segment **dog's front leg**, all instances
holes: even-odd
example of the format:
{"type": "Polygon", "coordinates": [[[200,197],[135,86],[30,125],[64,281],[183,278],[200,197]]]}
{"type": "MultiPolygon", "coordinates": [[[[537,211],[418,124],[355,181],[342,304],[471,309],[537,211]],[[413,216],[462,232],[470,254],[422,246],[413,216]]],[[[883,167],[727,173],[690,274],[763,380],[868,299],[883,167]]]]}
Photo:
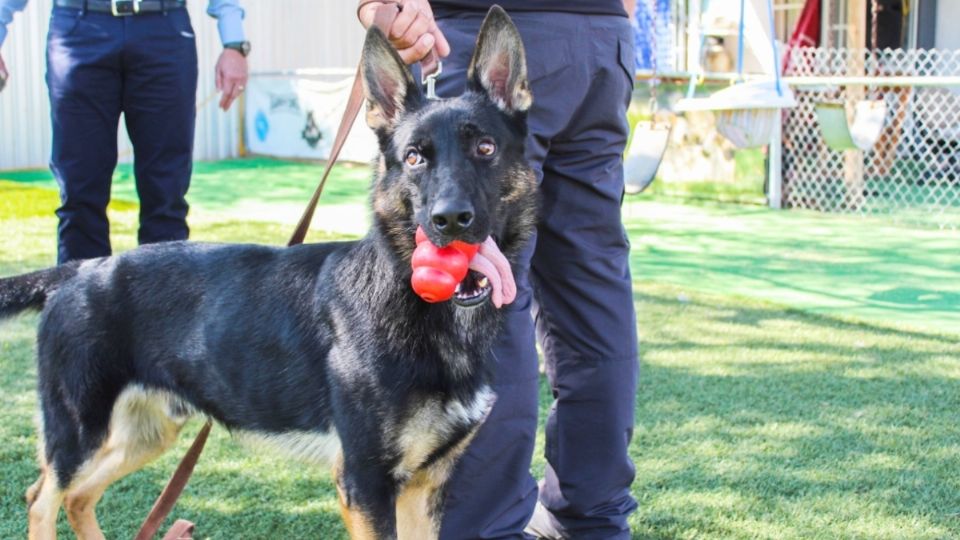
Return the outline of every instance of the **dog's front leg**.
{"type": "MultiPolygon", "coordinates": [[[[436,458],[433,463],[414,472],[408,481],[399,488],[396,507],[398,536],[399,540],[433,540],[438,539],[442,520],[444,501],[448,481],[458,460],[475,436],[484,421],[477,422],[466,435],[444,453],[436,458]]],[[[488,414],[495,397],[490,393],[484,417],[488,414]]]]}
{"type": "Polygon", "coordinates": [[[334,467],[334,476],[337,488],[342,516],[349,535],[352,540],[393,540],[397,539],[396,522],[396,484],[385,467],[380,467],[368,460],[343,458],[341,453],[334,467]]]}
{"type": "Polygon", "coordinates": [[[400,488],[396,506],[398,540],[433,540],[438,538],[441,523],[443,486],[449,474],[448,470],[423,469],[415,474],[411,479],[400,488]]]}

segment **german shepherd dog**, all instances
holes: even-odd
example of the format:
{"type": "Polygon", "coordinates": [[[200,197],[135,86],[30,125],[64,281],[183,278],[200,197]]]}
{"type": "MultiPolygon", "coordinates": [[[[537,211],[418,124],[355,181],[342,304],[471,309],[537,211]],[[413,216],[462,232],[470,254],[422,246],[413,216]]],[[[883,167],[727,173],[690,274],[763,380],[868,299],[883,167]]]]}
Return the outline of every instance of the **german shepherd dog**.
{"type": "Polygon", "coordinates": [[[371,193],[373,224],[367,235],[358,241],[311,244],[287,248],[183,242],[149,245],[115,256],[73,263],[0,281],[0,316],[42,307],[37,346],[40,413],[40,477],[27,493],[30,538],[54,538],[61,505],[78,538],[103,538],[93,510],[108,485],[143,466],[169,448],[190,416],[210,417],[234,433],[259,438],[305,459],[332,464],[345,523],[352,538],[436,538],[439,530],[445,484],[454,464],[485,418],[495,397],[489,386],[488,354],[501,320],[497,304],[510,300],[511,264],[535,227],[535,177],[523,158],[527,111],[531,104],[522,42],[507,13],[495,6],[486,16],[468,72],[467,92],[452,100],[428,100],[386,38],[375,28],[367,33],[361,60],[368,122],[378,136],[380,151],[371,193]],[[450,302],[426,303],[411,290],[411,260],[418,225],[438,247],[457,240],[485,246],[450,302]]]}

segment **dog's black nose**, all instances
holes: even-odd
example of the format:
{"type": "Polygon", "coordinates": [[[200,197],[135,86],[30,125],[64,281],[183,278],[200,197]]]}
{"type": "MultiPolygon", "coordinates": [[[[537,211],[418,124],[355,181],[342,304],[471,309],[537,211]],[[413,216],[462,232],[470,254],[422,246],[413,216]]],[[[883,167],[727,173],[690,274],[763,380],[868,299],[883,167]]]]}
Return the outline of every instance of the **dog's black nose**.
{"type": "Polygon", "coordinates": [[[455,235],[463,232],[470,228],[474,220],[474,208],[469,202],[453,199],[443,199],[434,203],[431,219],[433,224],[437,231],[450,235],[455,235]]]}

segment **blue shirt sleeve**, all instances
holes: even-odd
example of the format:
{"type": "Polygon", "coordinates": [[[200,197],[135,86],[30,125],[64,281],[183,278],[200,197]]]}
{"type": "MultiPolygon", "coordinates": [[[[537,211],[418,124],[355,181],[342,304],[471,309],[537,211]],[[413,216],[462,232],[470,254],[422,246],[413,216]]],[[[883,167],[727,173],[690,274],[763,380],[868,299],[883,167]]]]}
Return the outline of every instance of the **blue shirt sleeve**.
{"type": "Polygon", "coordinates": [[[7,27],[12,20],[15,12],[18,12],[23,10],[28,0],[0,0],[0,46],[2,46],[7,34],[7,27]]]}
{"type": "MultiPolygon", "coordinates": [[[[218,30],[222,44],[245,41],[245,36],[243,26],[243,21],[245,13],[238,0],[210,0],[208,6],[207,13],[218,20],[218,30]]],[[[4,1],[17,1],[15,0],[0,0],[0,7],[4,1]]]]}

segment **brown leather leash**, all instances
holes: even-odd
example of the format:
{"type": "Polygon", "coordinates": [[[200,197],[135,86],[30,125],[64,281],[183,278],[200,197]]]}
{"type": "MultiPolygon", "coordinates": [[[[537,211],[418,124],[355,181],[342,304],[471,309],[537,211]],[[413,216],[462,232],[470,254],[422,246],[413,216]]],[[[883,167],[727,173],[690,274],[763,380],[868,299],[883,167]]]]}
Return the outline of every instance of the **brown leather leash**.
{"type": "MultiPolygon", "coordinates": [[[[173,507],[176,501],[186,485],[206,442],[213,423],[208,420],[201,429],[190,448],[183,458],[166,486],[159,496],[136,536],[134,540],[148,540],[152,539],[173,507]]],[[[162,540],[179,540],[192,538],[193,524],[184,520],[178,520],[162,540]]]]}
{"type": "MultiPolygon", "coordinates": [[[[212,427],[212,423],[209,419],[203,426],[197,436],[153,506],[136,536],[134,540],[149,540],[153,538],[172,509],[186,485],[201,454],[212,427]]],[[[358,65],[350,95],[331,148],[331,152],[320,181],[286,246],[302,244],[307,233],[320,197],[328,177],[337,160],[353,124],[363,104],[363,91],[360,66],[358,65]]],[[[402,9],[402,4],[397,0],[365,0],[359,4],[358,11],[370,3],[381,3],[375,14],[374,24],[386,33],[391,26],[395,18],[402,9]]],[[[191,540],[194,529],[194,524],[186,520],[178,519],[164,536],[162,540],[191,540]]]]}

